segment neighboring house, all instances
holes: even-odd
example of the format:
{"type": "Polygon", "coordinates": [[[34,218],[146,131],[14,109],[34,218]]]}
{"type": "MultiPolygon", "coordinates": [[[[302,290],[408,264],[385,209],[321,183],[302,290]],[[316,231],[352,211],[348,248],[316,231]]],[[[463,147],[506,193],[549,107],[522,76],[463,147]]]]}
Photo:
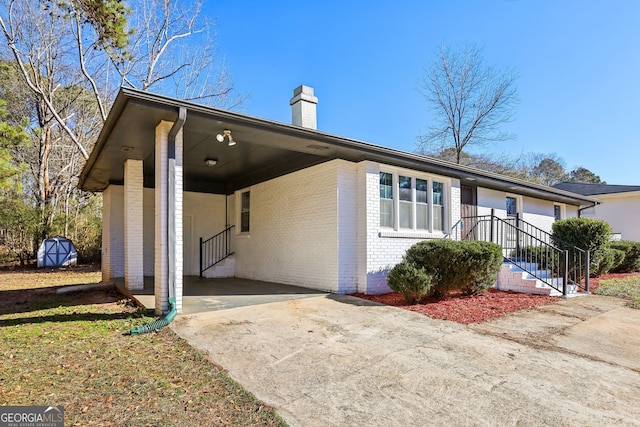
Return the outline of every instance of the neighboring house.
{"type": "Polygon", "coordinates": [[[293,126],[130,89],[121,89],[80,178],[81,189],[103,192],[103,228],[102,269],[104,282],[123,277],[128,289],[141,289],[144,276],[154,276],[156,311],[167,311],[169,289],[175,289],[177,304],[181,309],[183,275],[199,275],[202,268],[233,252],[229,257],[203,272],[205,277],[230,276],[291,284],[337,293],[363,292],[368,294],[388,292],[385,270],[400,261],[407,248],[424,239],[446,239],[464,216],[494,214],[500,217],[516,216],[548,231],[556,218],[577,216],[580,209],[593,204],[595,199],[580,195],[426,157],[316,131],[316,99],[312,88],[299,86],[291,99],[293,126]],[[219,235],[201,246],[199,238],[207,239],[219,235]]]}
{"type": "Polygon", "coordinates": [[[595,198],[602,203],[582,211],[581,216],[604,220],[610,224],[615,238],[625,240],[640,241],[640,199],[640,186],[597,184],[564,182],[553,185],[555,188],[595,198]]]}

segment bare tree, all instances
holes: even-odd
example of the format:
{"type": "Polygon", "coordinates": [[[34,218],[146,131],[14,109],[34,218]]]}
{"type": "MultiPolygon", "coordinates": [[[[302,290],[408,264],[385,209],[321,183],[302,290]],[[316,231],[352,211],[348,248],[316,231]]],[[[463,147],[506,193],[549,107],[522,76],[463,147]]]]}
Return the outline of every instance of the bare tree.
{"type": "Polygon", "coordinates": [[[234,108],[244,100],[243,96],[234,94],[233,82],[217,49],[215,26],[209,19],[201,16],[202,8],[202,1],[154,0],[130,0],[129,5],[133,13],[129,16],[130,42],[125,56],[112,56],[113,63],[116,67],[125,85],[144,90],[148,90],[183,99],[197,101],[221,107],[234,108]]]}
{"type": "Polygon", "coordinates": [[[513,138],[513,136],[500,130],[501,125],[510,121],[518,101],[516,85],[518,74],[512,69],[500,71],[485,65],[482,59],[482,50],[475,45],[467,44],[458,52],[454,52],[445,45],[441,46],[435,60],[422,80],[419,89],[433,111],[434,121],[427,133],[419,137],[420,146],[436,146],[440,149],[453,146],[456,153],[456,163],[460,163],[462,150],[471,145],[481,145],[513,138]]]}

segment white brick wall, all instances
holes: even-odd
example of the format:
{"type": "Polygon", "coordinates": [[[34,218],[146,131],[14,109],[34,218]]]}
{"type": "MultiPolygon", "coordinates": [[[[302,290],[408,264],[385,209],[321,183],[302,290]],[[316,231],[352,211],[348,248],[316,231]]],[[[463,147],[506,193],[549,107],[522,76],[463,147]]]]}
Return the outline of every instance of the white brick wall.
{"type": "Polygon", "coordinates": [[[357,232],[359,219],[357,205],[358,196],[357,175],[356,165],[352,163],[342,162],[337,162],[338,182],[338,203],[337,207],[338,225],[338,293],[349,293],[357,291],[358,243],[357,232]]]}
{"type": "Polygon", "coordinates": [[[141,160],[126,159],[124,166],[124,246],[125,268],[125,285],[127,289],[132,290],[144,289],[143,264],[143,163],[141,160]]]}
{"type": "MultiPolygon", "coordinates": [[[[359,242],[360,259],[359,264],[358,291],[369,294],[379,294],[386,293],[391,291],[386,282],[386,276],[389,269],[401,261],[404,254],[414,244],[427,239],[444,238],[445,234],[408,231],[392,231],[380,228],[380,198],[379,175],[382,166],[369,162],[363,162],[358,168],[361,197],[365,196],[367,200],[361,200],[359,206],[366,211],[366,227],[365,238],[361,238],[359,242]]],[[[460,217],[460,181],[438,176],[430,176],[433,180],[445,182],[445,201],[447,218],[445,228],[446,232],[460,217]]],[[[404,170],[399,172],[409,176],[420,176],[413,172],[404,170]]]]}
{"type": "MultiPolygon", "coordinates": [[[[235,268],[237,277],[299,285],[321,290],[344,293],[353,290],[355,281],[350,283],[355,277],[354,267],[357,259],[355,248],[356,236],[355,201],[349,199],[353,197],[352,189],[355,183],[355,164],[340,160],[335,160],[252,186],[250,205],[250,234],[237,234],[235,268]],[[338,236],[339,229],[343,234],[338,236]]],[[[236,205],[239,201],[242,190],[236,193],[236,205]]],[[[235,206],[235,212],[239,212],[239,207],[235,206]]],[[[237,213],[233,221],[238,222],[237,213]]]]}
{"type": "Polygon", "coordinates": [[[122,186],[109,185],[103,192],[102,241],[102,260],[101,264],[102,272],[102,281],[108,282],[115,278],[124,278],[124,219],[124,190],[122,186]]]}
{"type": "MultiPolygon", "coordinates": [[[[192,217],[192,236],[185,236],[185,245],[190,245],[188,252],[185,248],[185,254],[190,252],[191,256],[191,261],[186,255],[184,260],[190,264],[185,266],[185,275],[199,275],[199,238],[207,239],[224,230],[226,224],[225,215],[225,195],[207,194],[202,193],[184,192],[184,214],[192,217]]],[[[229,277],[228,271],[226,274],[216,277],[229,277]]],[[[234,276],[232,270],[230,276],[234,276]]]]}

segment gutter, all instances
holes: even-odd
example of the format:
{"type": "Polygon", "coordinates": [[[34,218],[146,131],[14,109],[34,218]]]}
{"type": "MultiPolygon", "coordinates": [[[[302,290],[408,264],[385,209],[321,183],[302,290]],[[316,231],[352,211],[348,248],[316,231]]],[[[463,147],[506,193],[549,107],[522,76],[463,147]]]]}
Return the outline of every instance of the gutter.
{"type": "Polygon", "coordinates": [[[579,208],[578,211],[578,218],[582,217],[581,216],[582,211],[592,208],[593,208],[601,203],[599,202],[595,202],[591,205],[586,206],[582,208],[579,208]]]}

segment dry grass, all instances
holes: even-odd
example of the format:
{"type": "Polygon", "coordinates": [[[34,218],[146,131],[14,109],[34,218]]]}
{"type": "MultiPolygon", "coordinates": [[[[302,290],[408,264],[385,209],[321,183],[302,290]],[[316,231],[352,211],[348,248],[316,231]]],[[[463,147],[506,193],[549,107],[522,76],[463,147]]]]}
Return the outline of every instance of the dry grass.
{"type": "Polygon", "coordinates": [[[640,309],[640,274],[636,274],[625,277],[608,279],[600,281],[598,286],[594,293],[600,295],[614,296],[624,298],[628,300],[627,305],[633,308],[640,309]]]}
{"type": "Polygon", "coordinates": [[[204,425],[255,426],[286,425],[273,410],[257,400],[208,360],[205,355],[191,348],[168,328],[141,336],[124,335],[130,328],[152,320],[114,290],[79,292],[60,295],[50,286],[96,282],[99,274],[93,271],[37,272],[0,271],[0,334],[2,342],[0,350],[0,405],[64,405],[66,425],[165,426],[188,425],[193,426],[204,425]]]}

